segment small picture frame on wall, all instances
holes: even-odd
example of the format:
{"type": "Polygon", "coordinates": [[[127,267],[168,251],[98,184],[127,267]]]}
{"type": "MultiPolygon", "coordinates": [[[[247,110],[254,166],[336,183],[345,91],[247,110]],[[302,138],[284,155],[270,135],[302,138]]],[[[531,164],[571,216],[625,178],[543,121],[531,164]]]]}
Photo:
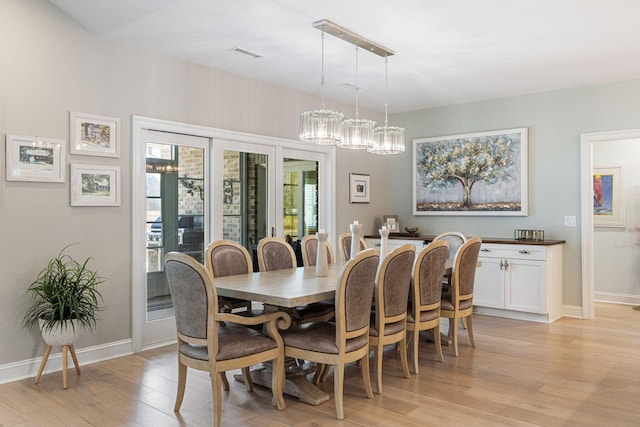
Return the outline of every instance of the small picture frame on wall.
{"type": "Polygon", "coordinates": [[[594,227],[625,227],[624,176],[624,165],[620,164],[610,165],[594,165],[593,170],[593,205],[594,227]]]}
{"type": "Polygon", "coordinates": [[[370,175],[351,173],[350,176],[350,203],[370,203],[370,175]]]}
{"type": "Polygon", "coordinates": [[[83,164],[72,164],[70,178],[70,202],[71,206],[121,206],[121,190],[120,167],[116,166],[93,165],[83,164]]]}
{"type": "Polygon", "coordinates": [[[60,139],[44,138],[33,136],[6,135],[6,181],[21,181],[65,183],[65,153],[66,141],[60,139]]]}
{"type": "Polygon", "coordinates": [[[76,112],[70,112],[70,150],[71,154],[88,155],[110,157],[120,157],[120,119],[116,118],[98,115],[92,115],[76,112]]]}

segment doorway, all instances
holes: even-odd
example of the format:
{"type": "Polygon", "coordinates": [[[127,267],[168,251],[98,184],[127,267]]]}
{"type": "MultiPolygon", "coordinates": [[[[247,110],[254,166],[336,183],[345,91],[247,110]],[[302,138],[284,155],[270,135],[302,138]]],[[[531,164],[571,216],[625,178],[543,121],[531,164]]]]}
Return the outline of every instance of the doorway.
{"type": "Polygon", "coordinates": [[[581,230],[582,238],[582,301],[583,309],[582,318],[589,319],[594,319],[594,294],[595,290],[594,281],[595,276],[594,239],[594,217],[593,213],[594,193],[593,177],[594,165],[594,144],[611,143],[628,140],[636,140],[640,138],[640,129],[607,132],[587,133],[581,135],[581,220],[582,226],[581,230]]]}

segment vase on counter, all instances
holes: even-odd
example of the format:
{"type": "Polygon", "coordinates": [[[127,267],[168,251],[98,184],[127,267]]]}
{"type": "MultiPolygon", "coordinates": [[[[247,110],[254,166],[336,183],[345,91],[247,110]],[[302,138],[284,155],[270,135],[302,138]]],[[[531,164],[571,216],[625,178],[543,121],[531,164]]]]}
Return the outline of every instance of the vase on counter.
{"type": "Polygon", "coordinates": [[[390,230],[388,230],[384,225],[379,231],[380,237],[381,235],[380,252],[380,265],[382,264],[385,258],[389,252],[389,238],[390,230]]]}
{"type": "Polygon", "coordinates": [[[316,257],[316,276],[328,276],[327,244],[328,234],[323,230],[319,230],[316,235],[318,241],[316,257]]]}
{"type": "Polygon", "coordinates": [[[359,224],[358,221],[354,221],[354,223],[350,225],[350,230],[352,235],[350,253],[350,259],[355,258],[359,251],[359,240],[362,230],[362,224],[359,224]]]}

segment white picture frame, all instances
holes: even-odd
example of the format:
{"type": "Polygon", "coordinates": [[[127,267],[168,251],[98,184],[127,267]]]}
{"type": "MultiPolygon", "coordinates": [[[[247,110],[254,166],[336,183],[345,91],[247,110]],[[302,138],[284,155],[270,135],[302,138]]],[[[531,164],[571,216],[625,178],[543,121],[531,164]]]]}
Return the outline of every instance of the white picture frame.
{"type": "Polygon", "coordinates": [[[109,157],[120,157],[120,119],[112,117],[74,112],[70,112],[70,153],[73,154],[98,156],[109,157]]]}
{"type": "Polygon", "coordinates": [[[619,227],[623,228],[626,226],[625,215],[625,199],[624,168],[624,164],[608,164],[604,165],[594,165],[593,170],[593,205],[594,227],[619,227]]]}
{"type": "Polygon", "coordinates": [[[70,206],[121,206],[121,175],[119,166],[92,165],[86,164],[71,164],[70,179],[70,206]]]}
{"type": "Polygon", "coordinates": [[[353,173],[350,173],[350,203],[370,203],[370,175],[353,173]]]}
{"type": "Polygon", "coordinates": [[[6,135],[6,181],[20,181],[65,183],[65,163],[66,141],[61,139],[47,138],[32,136],[6,135]]]}

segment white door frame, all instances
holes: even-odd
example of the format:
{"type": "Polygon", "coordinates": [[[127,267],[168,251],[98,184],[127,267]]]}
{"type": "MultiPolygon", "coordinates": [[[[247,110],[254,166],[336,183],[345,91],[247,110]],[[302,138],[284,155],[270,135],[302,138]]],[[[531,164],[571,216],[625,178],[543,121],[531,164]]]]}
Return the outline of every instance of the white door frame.
{"type": "Polygon", "coordinates": [[[581,196],[582,272],[582,317],[589,320],[594,318],[594,268],[593,243],[593,143],[608,142],[640,138],[640,129],[625,130],[604,132],[586,133],[581,134],[581,196]]]}
{"type": "MultiPolygon", "coordinates": [[[[335,179],[336,147],[307,144],[298,141],[252,134],[132,115],[131,139],[132,161],[131,221],[132,225],[131,274],[132,351],[136,353],[152,347],[143,347],[143,329],[146,319],[145,289],[141,284],[146,283],[145,272],[145,240],[146,236],[144,227],[146,210],[146,153],[142,138],[142,130],[163,131],[209,138],[212,142],[210,161],[210,175],[215,183],[215,140],[221,140],[275,147],[276,177],[281,177],[276,182],[276,200],[282,200],[282,189],[278,187],[278,182],[282,183],[282,166],[283,153],[290,157],[298,150],[300,155],[312,153],[321,157],[325,172],[320,164],[321,175],[318,181],[323,183],[319,203],[324,202],[323,211],[323,227],[329,230],[335,229],[336,214],[335,209],[335,179]]],[[[208,185],[209,210],[211,216],[222,198],[222,185],[208,185]]],[[[216,225],[212,223],[208,230],[211,239],[223,235],[215,231],[216,225]]],[[[274,214],[277,233],[282,233],[282,218],[274,214]]],[[[169,344],[164,342],[153,346],[169,344]]]]}

